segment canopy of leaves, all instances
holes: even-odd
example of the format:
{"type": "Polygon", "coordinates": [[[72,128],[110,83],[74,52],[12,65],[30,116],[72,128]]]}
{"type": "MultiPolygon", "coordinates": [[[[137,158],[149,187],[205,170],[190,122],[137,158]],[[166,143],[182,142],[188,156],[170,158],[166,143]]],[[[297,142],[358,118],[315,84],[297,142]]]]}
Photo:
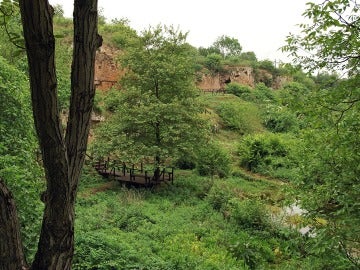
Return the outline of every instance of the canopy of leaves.
{"type": "Polygon", "coordinates": [[[304,109],[309,128],[304,133],[302,142],[299,146],[301,155],[300,167],[302,171],[297,177],[298,194],[302,203],[312,217],[321,216],[327,220],[327,226],[318,230],[317,242],[313,247],[312,251],[317,256],[338,248],[342,253],[344,258],[356,268],[360,267],[358,257],[352,250],[358,249],[360,241],[359,224],[359,207],[358,203],[359,187],[359,117],[360,86],[359,82],[360,44],[359,34],[360,30],[359,5],[355,0],[339,0],[331,1],[327,0],[320,3],[308,3],[308,8],[303,15],[311,21],[300,25],[301,31],[300,35],[293,35],[289,36],[283,50],[290,52],[297,62],[310,71],[322,69],[347,75],[347,79],[340,80],[337,76],[318,76],[314,78],[319,84],[312,92],[300,85],[293,83],[287,86],[289,106],[299,112],[304,109]]]}
{"type": "Polygon", "coordinates": [[[239,42],[236,38],[232,38],[228,36],[224,35],[220,37],[214,42],[213,47],[220,51],[221,55],[225,58],[231,56],[239,56],[241,55],[242,47],[239,42]]]}
{"type": "Polygon", "coordinates": [[[99,129],[100,134],[99,141],[112,145],[106,148],[112,153],[116,153],[123,160],[135,161],[151,157],[161,157],[162,162],[171,157],[175,157],[189,151],[192,145],[199,142],[202,132],[202,122],[198,116],[201,111],[195,98],[194,75],[193,48],[186,43],[186,35],[172,27],[157,26],[144,31],[137,46],[130,48],[120,61],[124,67],[128,69],[128,73],[122,82],[124,90],[119,97],[117,106],[113,103],[112,107],[117,112],[104,128],[99,129]]]}
{"type": "Polygon", "coordinates": [[[26,221],[22,224],[33,224],[30,226],[24,226],[22,230],[25,246],[25,251],[27,255],[33,255],[36,245],[37,231],[40,224],[40,220],[39,216],[41,205],[38,204],[41,172],[40,167],[35,161],[35,155],[37,148],[30,105],[30,93],[27,87],[27,79],[25,75],[10,65],[0,56],[0,176],[11,189],[18,202],[17,206],[19,215],[21,221],[26,221]],[[27,200],[22,199],[26,196],[27,200]]]}
{"type": "Polygon", "coordinates": [[[310,2],[306,4],[309,6],[303,15],[311,21],[307,23],[300,24],[301,33],[297,35],[293,34],[287,37],[287,44],[281,49],[290,53],[296,63],[301,65],[311,71],[324,68],[330,70],[348,71],[349,75],[359,72],[360,54],[360,43],[359,34],[360,30],[359,3],[353,0],[326,0],[319,3],[320,4],[310,2]]]}
{"type": "Polygon", "coordinates": [[[137,42],[138,38],[136,31],[129,26],[129,22],[127,19],[123,18],[124,19],[115,19],[110,22],[111,23],[103,24],[101,25],[99,30],[103,37],[105,39],[109,40],[110,43],[115,47],[122,50],[125,50],[130,47],[135,43],[137,42]]]}
{"type": "Polygon", "coordinates": [[[0,2],[0,55],[6,59],[10,63],[15,65],[22,70],[26,70],[26,63],[24,46],[24,40],[22,34],[20,13],[17,1],[4,0],[0,2]]]}

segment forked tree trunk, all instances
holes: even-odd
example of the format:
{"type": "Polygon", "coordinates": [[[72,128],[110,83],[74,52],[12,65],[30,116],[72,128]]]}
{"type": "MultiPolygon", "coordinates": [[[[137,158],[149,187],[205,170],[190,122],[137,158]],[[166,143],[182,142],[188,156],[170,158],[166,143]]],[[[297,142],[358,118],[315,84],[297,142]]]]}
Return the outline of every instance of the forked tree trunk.
{"type": "Polygon", "coordinates": [[[17,213],[14,200],[12,195],[6,186],[4,182],[0,178],[0,269],[12,270],[16,270],[27,269],[26,261],[24,256],[23,247],[20,236],[20,229],[17,216],[17,213]]]}
{"type": "Polygon", "coordinates": [[[86,151],[90,117],[95,92],[94,81],[94,66],[96,50],[101,44],[101,38],[97,32],[97,0],[75,0],[74,7],[74,50],[72,68],[72,87],[71,101],[66,138],[64,138],[60,120],[57,93],[57,83],[55,65],[55,43],[52,18],[53,10],[47,0],[19,0],[28,60],[31,93],[35,126],[41,149],[47,185],[45,196],[45,206],[40,237],[37,252],[31,268],[35,270],[50,269],[71,269],[72,260],[74,251],[74,206],[78,183],[86,151]]]}

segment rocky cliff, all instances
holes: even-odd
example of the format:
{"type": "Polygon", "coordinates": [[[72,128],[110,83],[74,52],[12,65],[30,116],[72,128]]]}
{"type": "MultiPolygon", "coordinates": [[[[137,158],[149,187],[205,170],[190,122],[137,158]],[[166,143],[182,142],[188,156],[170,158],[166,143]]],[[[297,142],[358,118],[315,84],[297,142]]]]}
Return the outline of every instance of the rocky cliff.
{"type": "Polygon", "coordinates": [[[96,56],[95,67],[95,85],[98,90],[107,90],[114,86],[125,73],[123,69],[119,66],[116,60],[120,53],[120,51],[107,45],[103,45],[97,52],[96,56]]]}
{"type": "Polygon", "coordinates": [[[234,82],[251,87],[255,87],[256,83],[262,82],[265,83],[268,87],[272,87],[274,89],[278,89],[291,80],[289,77],[274,76],[269,72],[265,70],[259,69],[254,70],[252,67],[246,66],[226,66],[223,72],[219,73],[214,73],[203,71],[198,73],[198,79],[196,84],[199,89],[204,90],[214,90],[225,89],[227,83],[234,82]]]}
{"type": "Polygon", "coordinates": [[[226,85],[231,82],[235,82],[253,87],[255,83],[254,70],[250,67],[245,67],[240,66],[236,67],[225,67],[224,72],[218,73],[212,73],[204,71],[200,72],[198,75],[197,87],[202,90],[213,90],[224,89],[226,85]]]}
{"type": "MultiPolygon", "coordinates": [[[[225,66],[223,72],[219,73],[211,73],[210,71],[204,70],[200,71],[197,75],[197,79],[196,84],[199,89],[204,90],[224,90],[227,83],[234,82],[252,87],[254,87],[256,83],[261,82],[274,89],[278,89],[291,79],[287,77],[274,76],[269,72],[265,70],[257,69],[247,66],[225,66]]],[[[108,90],[116,84],[125,73],[125,72],[119,65],[116,60],[121,52],[107,45],[103,45],[96,54],[95,77],[95,83],[98,90],[108,90]]]]}

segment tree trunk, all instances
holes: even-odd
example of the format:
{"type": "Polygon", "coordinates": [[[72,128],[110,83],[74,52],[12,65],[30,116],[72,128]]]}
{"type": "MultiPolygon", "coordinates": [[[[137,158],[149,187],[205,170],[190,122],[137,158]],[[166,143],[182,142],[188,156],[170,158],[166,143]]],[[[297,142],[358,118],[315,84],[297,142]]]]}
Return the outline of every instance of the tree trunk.
{"type": "MultiPolygon", "coordinates": [[[[74,13],[74,46],[72,67],[71,80],[71,93],[70,108],[66,136],[66,142],[68,158],[70,169],[70,177],[78,180],[85,157],[87,146],[91,115],[95,94],[94,73],[95,75],[95,62],[96,50],[102,45],[102,38],[98,34],[97,23],[98,19],[97,6],[97,0],[75,0],[74,13]]],[[[72,186],[73,196],[75,199],[78,181],[72,181],[72,186]]]]}
{"type": "Polygon", "coordinates": [[[18,221],[17,213],[14,200],[12,195],[6,186],[4,182],[0,178],[0,270],[16,270],[27,269],[27,266],[24,255],[22,242],[20,236],[20,229],[18,221]]]}
{"type": "Polygon", "coordinates": [[[53,34],[53,10],[47,0],[19,0],[29,67],[29,72],[34,120],[42,154],[47,186],[44,203],[45,207],[37,253],[31,268],[35,270],[50,269],[71,269],[72,260],[74,251],[74,206],[78,183],[86,151],[90,117],[94,95],[94,65],[96,49],[101,45],[101,39],[97,32],[97,0],[75,0],[74,9],[74,51],[72,69],[72,89],[70,110],[66,138],[64,139],[60,120],[57,93],[57,82],[55,70],[55,40],[53,34]]]}

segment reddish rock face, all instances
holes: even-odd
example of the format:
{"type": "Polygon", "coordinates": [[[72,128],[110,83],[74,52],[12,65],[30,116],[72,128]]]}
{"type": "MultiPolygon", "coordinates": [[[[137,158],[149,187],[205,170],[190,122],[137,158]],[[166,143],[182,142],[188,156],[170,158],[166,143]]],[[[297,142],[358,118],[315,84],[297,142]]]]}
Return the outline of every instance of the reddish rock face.
{"type": "Polygon", "coordinates": [[[227,83],[234,82],[252,87],[254,87],[255,83],[253,68],[247,67],[237,66],[239,67],[225,67],[225,72],[222,74],[219,73],[211,74],[202,73],[201,76],[196,84],[199,89],[204,90],[213,90],[224,89],[227,83]]]}
{"type": "Polygon", "coordinates": [[[96,55],[95,68],[95,81],[96,89],[104,91],[108,90],[115,85],[124,74],[125,73],[123,69],[121,69],[116,60],[120,52],[117,50],[107,45],[103,45],[98,51],[96,55]]]}
{"type": "MultiPolygon", "coordinates": [[[[288,82],[291,78],[283,77],[279,77],[273,78],[272,74],[264,70],[258,70],[256,73],[252,67],[244,66],[224,66],[224,73],[217,73],[213,74],[203,71],[198,73],[198,79],[196,83],[197,87],[201,90],[207,91],[208,90],[224,90],[227,83],[234,82],[252,87],[254,87],[257,82],[271,82],[273,89],[280,89],[284,83],[288,82]]],[[[95,83],[97,90],[106,91],[115,85],[125,74],[125,70],[121,68],[117,61],[118,57],[122,52],[108,45],[103,45],[98,51],[96,56],[95,71],[95,83]]]]}

